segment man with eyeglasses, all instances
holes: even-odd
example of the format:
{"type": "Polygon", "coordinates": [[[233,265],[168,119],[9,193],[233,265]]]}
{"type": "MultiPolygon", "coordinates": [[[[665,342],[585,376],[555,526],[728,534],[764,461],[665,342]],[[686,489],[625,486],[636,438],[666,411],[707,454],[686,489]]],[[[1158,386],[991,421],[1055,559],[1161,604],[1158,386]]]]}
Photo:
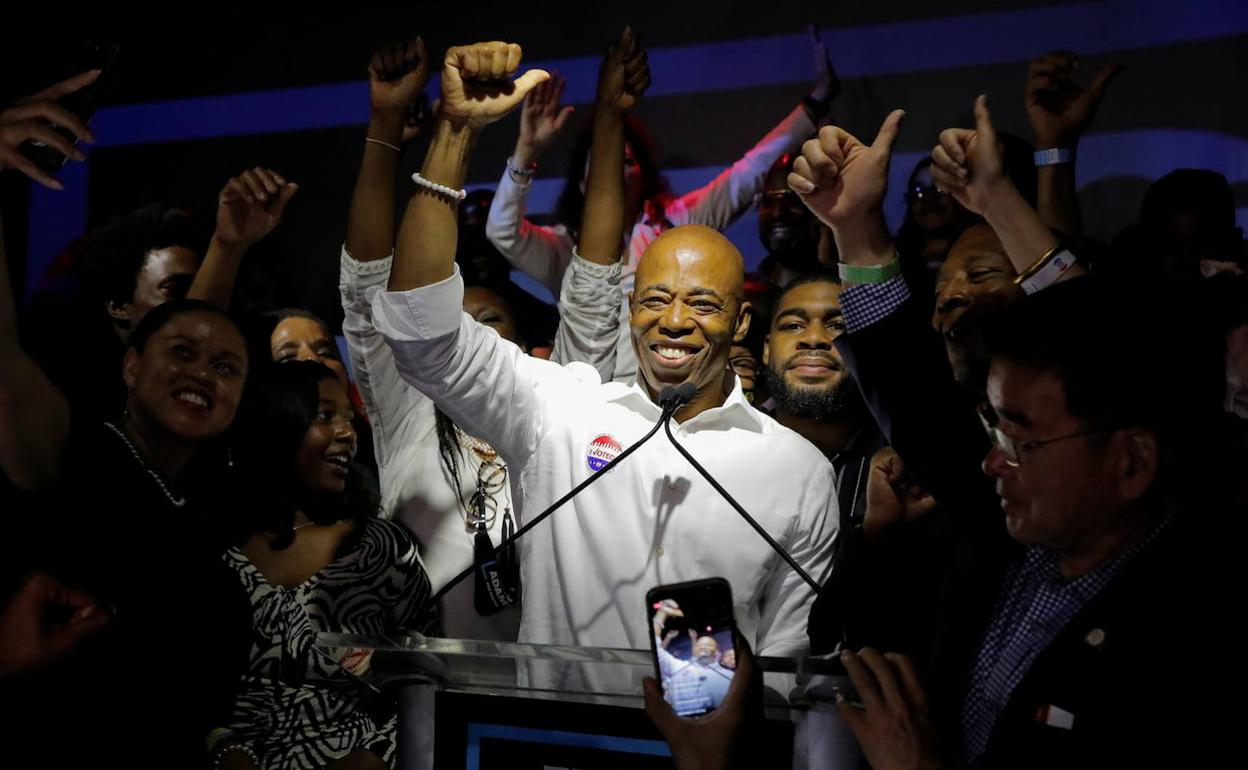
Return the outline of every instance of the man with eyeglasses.
{"type": "Polygon", "coordinates": [[[1015,298],[985,329],[987,406],[980,410],[990,437],[982,465],[992,484],[976,483],[963,461],[972,439],[952,381],[914,375],[942,371],[933,347],[902,335],[887,336],[893,347],[872,346],[899,314],[870,302],[903,290],[888,273],[896,262],[878,209],[899,114],[891,115],[870,147],[835,127],[809,143],[789,182],[833,229],[849,273],[866,284],[857,296],[841,295],[851,343],[842,347],[876,415],[902,457],[914,463],[943,505],[957,512],[960,527],[958,568],[941,611],[940,643],[921,683],[910,659],[865,648],[842,656],[864,708],[840,707],[873,768],[942,766],[946,763],[979,768],[1187,766],[1209,739],[1199,720],[1210,716],[1186,703],[1212,703],[1204,681],[1181,680],[1185,704],[1158,699],[1155,674],[1179,663],[1163,646],[1198,629],[1203,638],[1217,639],[1218,608],[1204,601],[1224,582],[1217,572],[1231,563],[1197,547],[1198,526],[1227,512],[1214,462],[1205,457],[1220,395],[1220,360],[1192,321],[1199,318],[1175,286],[1163,293],[1136,286],[1109,286],[1074,267],[1038,286],[1027,262],[1048,265],[1057,241],[1002,172],[986,108],[982,101],[976,107],[977,129],[950,137],[964,154],[965,174],[939,174],[936,180],[988,220],[1030,296],[1015,298]],[[909,421],[914,414],[946,430],[917,445],[909,421]],[[942,438],[959,443],[945,458],[933,449],[942,438]],[[1158,308],[1166,308],[1166,323],[1155,323],[1158,308]]]}

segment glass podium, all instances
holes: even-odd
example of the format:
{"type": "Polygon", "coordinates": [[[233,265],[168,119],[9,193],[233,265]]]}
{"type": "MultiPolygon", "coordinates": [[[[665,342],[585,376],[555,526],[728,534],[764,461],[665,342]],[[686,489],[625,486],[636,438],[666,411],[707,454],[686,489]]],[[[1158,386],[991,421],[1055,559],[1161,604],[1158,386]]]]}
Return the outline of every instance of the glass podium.
{"type": "MultiPolygon", "coordinates": [[[[375,637],[323,633],[318,636],[318,650],[343,665],[369,687],[394,699],[399,708],[397,767],[401,770],[465,770],[574,768],[584,770],[671,768],[670,752],[642,711],[642,677],[655,675],[650,651],[435,638],[413,633],[375,637]]],[[[835,695],[849,685],[843,669],[835,658],[760,658],[767,694],[761,739],[776,747],[774,769],[839,770],[859,767],[860,754],[851,734],[836,715],[835,695]]]]}

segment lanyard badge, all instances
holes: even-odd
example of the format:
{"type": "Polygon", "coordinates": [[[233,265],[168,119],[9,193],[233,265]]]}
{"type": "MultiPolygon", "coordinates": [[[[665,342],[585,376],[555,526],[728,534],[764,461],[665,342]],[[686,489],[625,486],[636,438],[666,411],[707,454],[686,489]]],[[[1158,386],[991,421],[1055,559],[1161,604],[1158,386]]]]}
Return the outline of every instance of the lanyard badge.
{"type": "MultiPolygon", "coordinates": [[[[518,602],[520,594],[520,579],[514,544],[509,545],[501,554],[495,556],[495,549],[484,521],[478,521],[474,542],[475,587],[474,594],[474,606],[479,615],[490,616],[518,602]]],[[[504,514],[501,531],[503,542],[512,536],[515,530],[514,520],[508,507],[504,514]]]]}

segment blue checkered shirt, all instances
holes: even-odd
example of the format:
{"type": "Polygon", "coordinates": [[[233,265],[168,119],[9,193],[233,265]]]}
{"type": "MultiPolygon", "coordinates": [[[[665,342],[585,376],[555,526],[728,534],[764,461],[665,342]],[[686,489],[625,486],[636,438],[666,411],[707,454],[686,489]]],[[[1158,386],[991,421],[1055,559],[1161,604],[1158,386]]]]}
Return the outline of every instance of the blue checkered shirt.
{"type": "Polygon", "coordinates": [[[911,296],[905,280],[903,276],[897,276],[886,281],[875,284],[858,284],[847,289],[840,295],[840,302],[847,333],[855,333],[883,319],[901,307],[911,296]]]}
{"type": "Polygon", "coordinates": [[[1061,577],[1058,556],[1052,550],[1037,546],[1028,547],[1022,560],[1007,571],[987,629],[971,665],[969,684],[961,715],[964,756],[968,764],[973,764],[986,749],[998,716],[1038,655],[1049,646],[1062,630],[1118,573],[1125,564],[1148,544],[1167,523],[1167,518],[1139,542],[1090,572],[1070,580],[1061,577]]]}

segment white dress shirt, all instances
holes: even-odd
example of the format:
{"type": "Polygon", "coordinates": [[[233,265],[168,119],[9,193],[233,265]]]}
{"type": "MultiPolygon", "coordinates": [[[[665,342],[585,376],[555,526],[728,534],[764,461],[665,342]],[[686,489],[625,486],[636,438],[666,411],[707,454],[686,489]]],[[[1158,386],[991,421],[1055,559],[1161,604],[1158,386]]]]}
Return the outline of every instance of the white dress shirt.
{"type": "MultiPolygon", "coordinates": [[[[627,384],[633,381],[637,365],[628,332],[627,293],[632,289],[633,275],[644,251],[665,230],[684,224],[703,224],[722,231],[751,205],[755,194],[761,190],[770,166],[786,152],[796,150],[816,129],[803,107],[798,106],[743,156],[706,185],[669,201],[660,217],[655,211],[644,210],[628,235],[628,246],[623,262],[623,300],[613,379],[627,384]]],[[[505,169],[488,212],[486,235],[515,268],[539,281],[557,296],[564,275],[571,261],[575,240],[563,224],[546,227],[536,225],[525,219],[525,205],[530,183],[519,184],[505,169]]]]}
{"type": "MultiPolygon", "coordinates": [[[[523,591],[521,641],[611,647],[647,648],[652,631],[643,607],[645,591],[656,585],[722,575],[732,586],[738,628],[763,656],[792,654],[807,650],[806,622],[815,594],[660,435],[520,540],[523,591]]],[[[457,273],[438,283],[403,292],[370,291],[375,327],[387,339],[402,377],[431,398],[466,431],[489,440],[511,467],[512,497],[522,525],[645,434],[661,414],[640,384],[602,383],[593,368],[580,363],[563,365],[530,357],[462,312],[463,283],[457,273]]],[[[749,405],[736,381],[725,403],[673,427],[674,434],[816,581],[822,582],[830,566],[838,520],[832,468],[810,443],[749,405]]]]}
{"type": "MultiPolygon", "coordinates": [[[[434,402],[400,378],[392,352],[374,326],[367,290],[386,287],[393,258],[365,261],[355,260],[344,247],[341,254],[339,287],[344,311],[343,329],[358,388],[371,422],[381,493],[381,516],[397,518],[413,532],[421,545],[421,554],[434,592],[472,563],[474,530],[469,532],[461,503],[475,492],[482,458],[457,442],[459,484],[457,489],[442,461],[436,431],[434,402]]],[[[592,312],[592,308],[619,304],[619,266],[599,266],[576,257],[565,278],[561,299],[572,308],[587,308],[587,313],[570,312],[562,316],[552,355],[555,360],[588,362],[609,374],[614,357],[615,317],[592,312]]],[[[442,602],[443,631],[450,638],[515,640],[519,626],[519,608],[509,608],[489,617],[478,616],[473,605],[474,583],[471,577],[449,592],[442,602]]],[[[499,545],[504,510],[513,509],[510,485],[494,496],[496,514],[488,529],[493,544],[499,545]]]]}

